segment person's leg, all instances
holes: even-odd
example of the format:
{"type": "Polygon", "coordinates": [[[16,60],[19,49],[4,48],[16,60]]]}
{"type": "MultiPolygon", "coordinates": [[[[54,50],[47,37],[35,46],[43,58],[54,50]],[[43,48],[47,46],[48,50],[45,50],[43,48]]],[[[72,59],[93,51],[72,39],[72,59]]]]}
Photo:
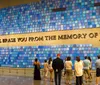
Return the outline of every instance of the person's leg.
{"type": "Polygon", "coordinates": [[[44,80],[46,80],[47,75],[46,77],[47,73],[47,72],[44,68],[44,80]]]}
{"type": "Polygon", "coordinates": [[[96,77],[96,85],[100,84],[99,83],[99,77],[96,77]]]}
{"type": "Polygon", "coordinates": [[[84,75],[84,79],[87,83],[87,75],[85,74],[87,74],[85,69],[84,68],[83,77],[84,75]]]}
{"type": "Polygon", "coordinates": [[[76,85],[79,85],[79,79],[76,75],[76,85]]]}
{"type": "Polygon", "coordinates": [[[89,73],[88,74],[88,69],[85,69],[85,77],[86,83],[88,81],[89,73]]]}
{"type": "Polygon", "coordinates": [[[69,75],[68,74],[68,70],[66,70],[66,84],[68,84],[68,79],[69,75]]]}
{"type": "Polygon", "coordinates": [[[90,81],[91,77],[90,79],[90,71],[91,70],[87,69],[87,73],[89,81],[90,81]]]}
{"type": "Polygon", "coordinates": [[[90,73],[90,79],[92,79],[91,69],[89,69],[90,73]]]}
{"type": "Polygon", "coordinates": [[[39,80],[41,80],[41,76],[40,71],[39,69],[39,80]]]}
{"type": "Polygon", "coordinates": [[[68,69],[67,71],[67,84],[69,84],[70,77],[70,73],[68,69]]]}
{"type": "Polygon", "coordinates": [[[50,81],[53,82],[53,72],[50,72],[50,81]]]}
{"type": "Polygon", "coordinates": [[[99,82],[98,83],[100,84],[100,75],[98,80],[99,82]]]}
{"type": "Polygon", "coordinates": [[[66,69],[64,69],[64,77],[66,74],[66,69]]]}
{"type": "Polygon", "coordinates": [[[45,81],[45,70],[43,71],[44,79],[45,81]]]}
{"type": "Polygon", "coordinates": [[[54,76],[55,80],[55,85],[57,85],[57,72],[54,71],[54,75],[56,76],[54,76]]]}
{"type": "Polygon", "coordinates": [[[83,83],[83,78],[84,77],[80,76],[80,85],[84,84],[83,83]]]}
{"type": "Polygon", "coordinates": [[[79,76],[78,79],[78,85],[81,85],[81,76],[79,76]]]}
{"type": "Polygon", "coordinates": [[[48,77],[48,70],[46,70],[46,80],[48,77]]]}
{"type": "Polygon", "coordinates": [[[53,70],[51,73],[51,80],[53,83],[53,70]]]}
{"type": "Polygon", "coordinates": [[[72,70],[69,70],[69,84],[71,84],[72,76],[72,70]]]}
{"type": "Polygon", "coordinates": [[[99,72],[100,74],[99,70],[100,71],[97,67],[96,72],[96,85],[100,84],[99,83],[99,72]]]}
{"type": "Polygon", "coordinates": [[[51,80],[51,71],[50,73],[50,82],[51,80]]]}
{"type": "Polygon", "coordinates": [[[58,74],[58,80],[59,84],[57,85],[61,85],[61,71],[59,71],[58,74]]]}
{"type": "Polygon", "coordinates": [[[100,84],[100,69],[99,67],[98,74],[98,84],[100,84]]]}

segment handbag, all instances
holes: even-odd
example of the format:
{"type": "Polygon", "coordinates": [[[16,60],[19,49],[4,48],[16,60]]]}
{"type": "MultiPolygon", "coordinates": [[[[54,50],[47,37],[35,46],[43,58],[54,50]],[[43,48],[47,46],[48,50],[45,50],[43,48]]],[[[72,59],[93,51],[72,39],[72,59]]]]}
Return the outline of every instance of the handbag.
{"type": "Polygon", "coordinates": [[[50,72],[53,72],[53,69],[49,69],[50,72]]]}

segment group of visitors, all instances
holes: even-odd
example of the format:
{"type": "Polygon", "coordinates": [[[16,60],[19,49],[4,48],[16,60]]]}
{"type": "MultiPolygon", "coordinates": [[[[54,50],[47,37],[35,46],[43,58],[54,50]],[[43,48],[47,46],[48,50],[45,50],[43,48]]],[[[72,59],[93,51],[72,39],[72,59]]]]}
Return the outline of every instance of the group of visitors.
{"type": "MultiPolygon", "coordinates": [[[[49,72],[50,76],[50,81],[53,82],[53,74],[54,72],[54,77],[55,85],[61,85],[61,79],[62,71],[64,68],[64,72],[63,76],[65,76],[66,82],[65,81],[66,85],[70,85],[71,84],[72,76],[75,75],[76,77],[76,85],[82,85],[83,83],[83,75],[84,77],[86,82],[91,81],[92,79],[91,68],[92,70],[92,62],[90,57],[86,56],[84,58],[86,59],[82,60],[81,60],[79,56],[76,57],[76,61],[75,61],[74,65],[72,63],[71,58],[69,55],[65,60],[65,62],[62,62],[64,61],[60,58],[60,54],[57,54],[57,58],[53,60],[51,59],[53,58],[49,58],[48,62],[46,59],[44,62],[44,69],[43,67],[44,75],[44,79],[46,80],[49,72]],[[73,65],[74,67],[74,71],[73,72],[72,67],[73,65]]],[[[40,71],[40,62],[36,59],[35,58],[34,67],[35,65],[34,70],[34,80],[41,80],[40,71]]],[[[99,85],[100,77],[100,55],[97,56],[98,58],[95,63],[96,69],[96,85],[99,85]]]]}

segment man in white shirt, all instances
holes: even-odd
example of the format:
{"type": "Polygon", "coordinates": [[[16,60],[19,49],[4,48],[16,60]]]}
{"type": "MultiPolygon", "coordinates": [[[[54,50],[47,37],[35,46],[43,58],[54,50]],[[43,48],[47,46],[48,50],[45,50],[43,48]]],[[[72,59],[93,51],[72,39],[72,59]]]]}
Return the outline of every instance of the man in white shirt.
{"type": "Polygon", "coordinates": [[[83,61],[81,61],[79,55],[77,58],[76,56],[76,61],[74,65],[75,69],[76,81],[76,85],[82,85],[83,83],[83,61]]]}

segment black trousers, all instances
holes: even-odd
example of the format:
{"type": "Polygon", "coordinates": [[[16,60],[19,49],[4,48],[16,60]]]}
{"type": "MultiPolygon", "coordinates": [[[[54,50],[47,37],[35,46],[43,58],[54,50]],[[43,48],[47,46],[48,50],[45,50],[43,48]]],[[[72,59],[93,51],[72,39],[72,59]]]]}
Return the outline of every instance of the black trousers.
{"type": "Polygon", "coordinates": [[[96,77],[100,77],[100,68],[97,68],[96,71],[96,77]]]}
{"type": "Polygon", "coordinates": [[[63,72],[59,71],[57,72],[55,71],[54,71],[55,83],[55,85],[61,85],[61,73],[63,72]]]}
{"type": "Polygon", "coordinates": [[[83,76],[76,76],[76,85],[82,85],[83,81],[83,76]]]}

